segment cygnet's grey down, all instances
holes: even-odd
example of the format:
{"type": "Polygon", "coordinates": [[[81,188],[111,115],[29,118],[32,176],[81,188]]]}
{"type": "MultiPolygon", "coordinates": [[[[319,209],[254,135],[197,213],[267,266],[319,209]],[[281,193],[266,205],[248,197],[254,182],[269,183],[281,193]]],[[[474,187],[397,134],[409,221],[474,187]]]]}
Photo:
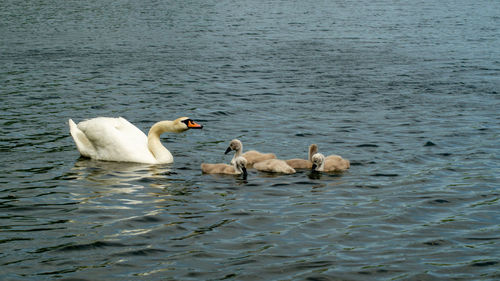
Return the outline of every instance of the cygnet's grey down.
{"type": "Polygon", "coordinates": [[[261,161],[254,164],[254,168],[260,171],[276,173],[292,174],[296,172],[294,168],[290,167],[286,162],[287,161],[276,159],[269,159],[267,160],[261,161]]]}
{"type": "Polygon", "coordinates": [[[350,164],[349,160],[343,158],[337,155],[331,155],[327,157],[320,153],[317,153],[312,156],[312,170],[316,171],[327,172],[342,172],[350,168],[350,164]]]}
{"type": "Polygon", "coordinates": [[[246,168],[247,160],[243,157],[239,156],[241,157],[238,157],[234,160],[232,165],[225,164],[221,163],[215,164],[202,163],[201,165],[201,169],[203,173],[212,174],[225,174],[238,175],[242,174],[244,178],[245,177],[247,176],[247,172],[246,168]]]}
{"type": "Polygon", "coordinates": [[[272,153],[261,153],[257,151],[253,150],[242,153],[243,151],[243,146],[241,141],[237,139],[233,139],[230,143],[228,147],[225,152],[225,154],[227,154],[232,151],[236,151],[231,161],[231,164],[237,157],[242,156],[247,159],[247,168],[248,168],[252,167],[255,163],[263,161],[269,159],[275,159],[276,155],[272,153]]]}
{"type": "Polygon", "coordinates": [[[312,143],[309,147],[308,155],[308,159],[301,159],[297,158],[286,160],[285,160],[288,165],[295,169],[311,169],[312,167],[312,163],[311,159],[313,154],[317,153],[318,149],[317,145],[312,143]]]}

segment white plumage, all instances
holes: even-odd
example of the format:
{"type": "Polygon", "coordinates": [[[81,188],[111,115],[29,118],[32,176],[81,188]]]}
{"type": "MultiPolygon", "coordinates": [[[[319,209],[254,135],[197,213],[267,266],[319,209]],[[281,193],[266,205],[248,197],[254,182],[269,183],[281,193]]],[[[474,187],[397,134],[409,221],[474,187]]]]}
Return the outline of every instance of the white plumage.
{"type": "Polygon", "coordinates": [[[172,121],[161,121],[154,124],[151,128],[147,137],[142,131],[122,117],[117,118],[101,117],[97,117],[77,124],[69,119],[70,132],[81,155],[87,157],[97,160],[154,164],[173,163],[173,155],[161,144],[160,135],[165,132],[181,132],[193,128],[202,128],[202,126],[197,124],[187,117],[182,117],[172,121]]]}

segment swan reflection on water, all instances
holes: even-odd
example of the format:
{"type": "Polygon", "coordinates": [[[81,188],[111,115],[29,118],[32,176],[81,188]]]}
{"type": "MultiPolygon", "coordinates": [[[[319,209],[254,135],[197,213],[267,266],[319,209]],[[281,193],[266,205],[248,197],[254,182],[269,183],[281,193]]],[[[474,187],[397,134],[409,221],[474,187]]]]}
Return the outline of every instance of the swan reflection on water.
{"type": "MultiPolygon", "coordinates": [[[[156,165],[152,165],[136,163],[119,162],[99,161],[93,160],[86,158],[81,158],[76,161],[74,166],[67,175],[68,179],[76,180],[88,189],[90,188],[95,196],[99,193],[102,197],[104,194],[131,193],[137,192],[146,188],[168,189],[171,184],[168,177],[170,175],[175,175],[176,173],[172,172],[172,168],[170,164],[156,165]]],[[[88,190],[82,190],[81,195],[88,194],[88,190]]]]}
{"type": "Polygon", "coordinates": [[[163,178],[167,175],[173,174],[172,173],[171,165],[166,164],[160,165],[153,165],[137,163],[123,162],[99,161],[93,160],[86,158],[81,158],[76,161],[72,171],[75,171],[79,179],[85,179],[93,181],[101,181],[111,183],[115,182],[119,183],[147,178],[163,178]]]}

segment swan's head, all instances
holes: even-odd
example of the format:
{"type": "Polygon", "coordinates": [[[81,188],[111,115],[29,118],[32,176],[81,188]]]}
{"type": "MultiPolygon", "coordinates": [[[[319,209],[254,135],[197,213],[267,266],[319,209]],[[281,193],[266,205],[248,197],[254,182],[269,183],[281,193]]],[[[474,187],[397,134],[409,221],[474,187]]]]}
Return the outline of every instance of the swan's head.
{"type": "Polygon", "coordinates": [[[242,145],[241,141],[237,139],[233,139],[230,143],[228,148],[226,149],[225,154],[227,154],[231,151],[241,151],[242,149],[242,145]]]}
{"type": "Polygon", "coordinates": [[[325,157],[324,155],[320,153],[315,153],[311,158],[312,166],[312,170],[315,171],[322,171],[324,167],[325,157]]]}
{"type": "Polygon", "coordinates": [[[247,176],[247,172],[246,168],[247,162],[246,158],[239,156],[234,160],[234,164],[233,164],[236,171],[243,175],[244,178],[248,177],[247,176]]]}
{"type": "Polygon", "coordinates": [[[201,129],[204,127],[191,119],[187,117],[182,117],[177,119],[174,122],[174,126],[179,128],[180,131],[184,131],[190,129],[201,129]]]}
{"type": "Polygon", "coordinates": [[[191,119],[187,117],[176,118],[173,122],[169,120],[160,121],[154,124],[150,129],[148,135],[148,139],[157,139],[158,141],[160,135],[165,132],[169,132],[180,133],[185,131],[189,129],[199,129],[203,128],[203,126],[195,122],[191,119]]]}

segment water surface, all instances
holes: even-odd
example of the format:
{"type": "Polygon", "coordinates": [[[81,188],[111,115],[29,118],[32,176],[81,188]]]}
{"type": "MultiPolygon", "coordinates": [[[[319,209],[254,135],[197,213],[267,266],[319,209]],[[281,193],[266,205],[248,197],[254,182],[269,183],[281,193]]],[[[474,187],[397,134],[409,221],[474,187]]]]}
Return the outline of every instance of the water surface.
{"type": "Polygon", "coordinates": [[[0,124],[1,182],[0,195],[0,262],[3,280],[420,280],[499,280],[499,170],[500,8],[495,1],[412,1],[53,1],[37,2],[2,1],[0,12],[0,124]],[[174,164],[154,166],[81,160],[67,129],[67,118],[78,121],[97,116],[123,116],[146,132],[155,121],[189,116],[205,126],[203,130],[163,135],[163,142],[175,156],[174,164]],[[244,148],[276,153],[281,159],[306,157],[308,144],[317,143],[324,154],[339,154],[351,161],[351,169],[343,174],[314,174],[305,170],[289,176],[262,173],[252,170],[246,180],[239,177],[202,175],[200,163],[228,162],[231,156],[222,154],[232,138],[243,140],[244,148]]]}

